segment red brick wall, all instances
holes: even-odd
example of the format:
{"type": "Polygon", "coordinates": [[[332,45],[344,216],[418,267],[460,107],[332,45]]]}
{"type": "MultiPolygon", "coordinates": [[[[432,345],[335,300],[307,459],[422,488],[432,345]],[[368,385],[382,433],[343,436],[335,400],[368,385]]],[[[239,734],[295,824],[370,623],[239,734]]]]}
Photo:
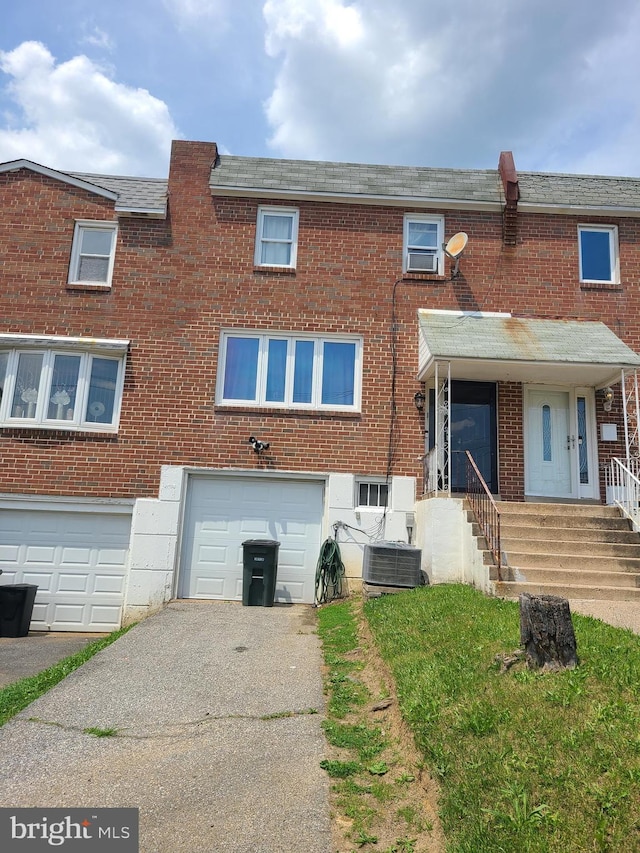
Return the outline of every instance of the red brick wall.
{"type": "MultiPolygon", "coordinates": [[[[112,202],[26,170],[0,175],[1,331],[132,339],[118,436],[1,429],[0,492],[131,497],[156,494],[161,463],[282,470],[341,471],[381,475],[386,474],[391,410],[391,320],[394,283],[401,275],[404,208],[301,201],[297,271],[273,272],[253,268],[257,205],[277,201],[210,196],[208,174],[217,152],[210,143],[175,143],[169,185],[169,215],[167,221],[121,219],[112,289],[104,293],[66,287],[74,219],[114,219],[112,202]],[[214,407],[219,335],[222,328],[250,328],[297,332],[354,333],[363,337],[363,401],[360,415],[214,407]],[[272,444],[267,454],[257,456],[246,441],[252,433],[272,444]]],[[[576,218],[562,216],[520,215],[518,246],[503,248],[501,213],[446,211],[446,235],[465,230],[470,238],[456,282],[424,277],[405,278],[396,288],[397,344],[396,409],[393,474],[420,476],[424,434],[412,398],[417,389],[417,308],[512,311],[518,315],[602,319],[631,346],[640,347],[638,288],[640,245],[637,220],[620,221],[622,287],[587,289],[579,287],[576,218]]],[[[503,497],[522,498],[522,393],[519,385],[500,385],[500,484],[503,497]]]]}

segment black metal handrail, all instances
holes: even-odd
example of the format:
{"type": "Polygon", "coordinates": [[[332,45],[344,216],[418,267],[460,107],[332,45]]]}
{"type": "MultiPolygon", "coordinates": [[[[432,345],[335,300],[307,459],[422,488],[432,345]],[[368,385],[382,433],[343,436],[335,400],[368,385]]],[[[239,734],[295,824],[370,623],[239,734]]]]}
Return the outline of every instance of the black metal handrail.
{"type": "Polygon", "coordinates": [[[470,452],[465,450],[466,456],[467,490],[467,497],[477,521],[481,528],[497,567],[498,580],[502,581],[502,560],[500,526],[500,511],[489,489],[470,452]]]}

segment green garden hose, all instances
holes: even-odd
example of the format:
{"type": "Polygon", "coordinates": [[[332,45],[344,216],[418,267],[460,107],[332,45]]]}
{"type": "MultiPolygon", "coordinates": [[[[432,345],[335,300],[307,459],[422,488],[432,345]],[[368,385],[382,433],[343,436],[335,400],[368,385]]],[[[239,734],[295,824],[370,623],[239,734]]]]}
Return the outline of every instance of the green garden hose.
{"type": "Polygon", "coordinates": [[[341,558],[339,546],[336,540],[329,537],[322,545],[316,569],[315,590],[315,606],[326,603],[343,595],[343,581],[345,573],[345,568],[341,558]]]}

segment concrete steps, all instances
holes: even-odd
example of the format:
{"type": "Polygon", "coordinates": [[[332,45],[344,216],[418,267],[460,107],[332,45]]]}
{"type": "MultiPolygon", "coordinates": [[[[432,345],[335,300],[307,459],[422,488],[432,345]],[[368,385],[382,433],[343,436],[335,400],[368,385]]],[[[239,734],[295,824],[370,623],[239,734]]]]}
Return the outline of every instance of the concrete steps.
{"type": "MultiPolygon", "coordinates": [[[[490,570],[496,595],[515,599],[522,593],[558,595],[567,598],[605,600],[631,600],[640,602],[640,534],[634,533],[616,508],[597,505],[546,503],[520,503],[498,502],[501,515],[501,541],[504,563],[500,582],[495,567],[490,570]]],[[[479,547],[484,548],[480,534],[479,547]]]]}

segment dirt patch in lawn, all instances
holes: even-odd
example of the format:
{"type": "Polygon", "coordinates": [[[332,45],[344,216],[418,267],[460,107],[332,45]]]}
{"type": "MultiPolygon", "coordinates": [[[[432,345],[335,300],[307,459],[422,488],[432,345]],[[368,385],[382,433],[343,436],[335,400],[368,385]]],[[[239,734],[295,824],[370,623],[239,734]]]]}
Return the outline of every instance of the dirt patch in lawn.
{"type": "Polygon", "coordinates": [[[333,848],[337,853],[351,853],[358,850],[386,853],[444,853],[445,843],[437,812],[438,787],[423,765],[411,733],[401,715],[391,674],[378,652],[363,614],[361,601],[355,600],[353,609],[358,625],[359,646],[343,656],[355,664],[351,678],[357,688],[361,683],[366,689],[366,698],[362,704],[352,707],[328,732],[327,762],[331,783],[331,800],[333,848]]]}

